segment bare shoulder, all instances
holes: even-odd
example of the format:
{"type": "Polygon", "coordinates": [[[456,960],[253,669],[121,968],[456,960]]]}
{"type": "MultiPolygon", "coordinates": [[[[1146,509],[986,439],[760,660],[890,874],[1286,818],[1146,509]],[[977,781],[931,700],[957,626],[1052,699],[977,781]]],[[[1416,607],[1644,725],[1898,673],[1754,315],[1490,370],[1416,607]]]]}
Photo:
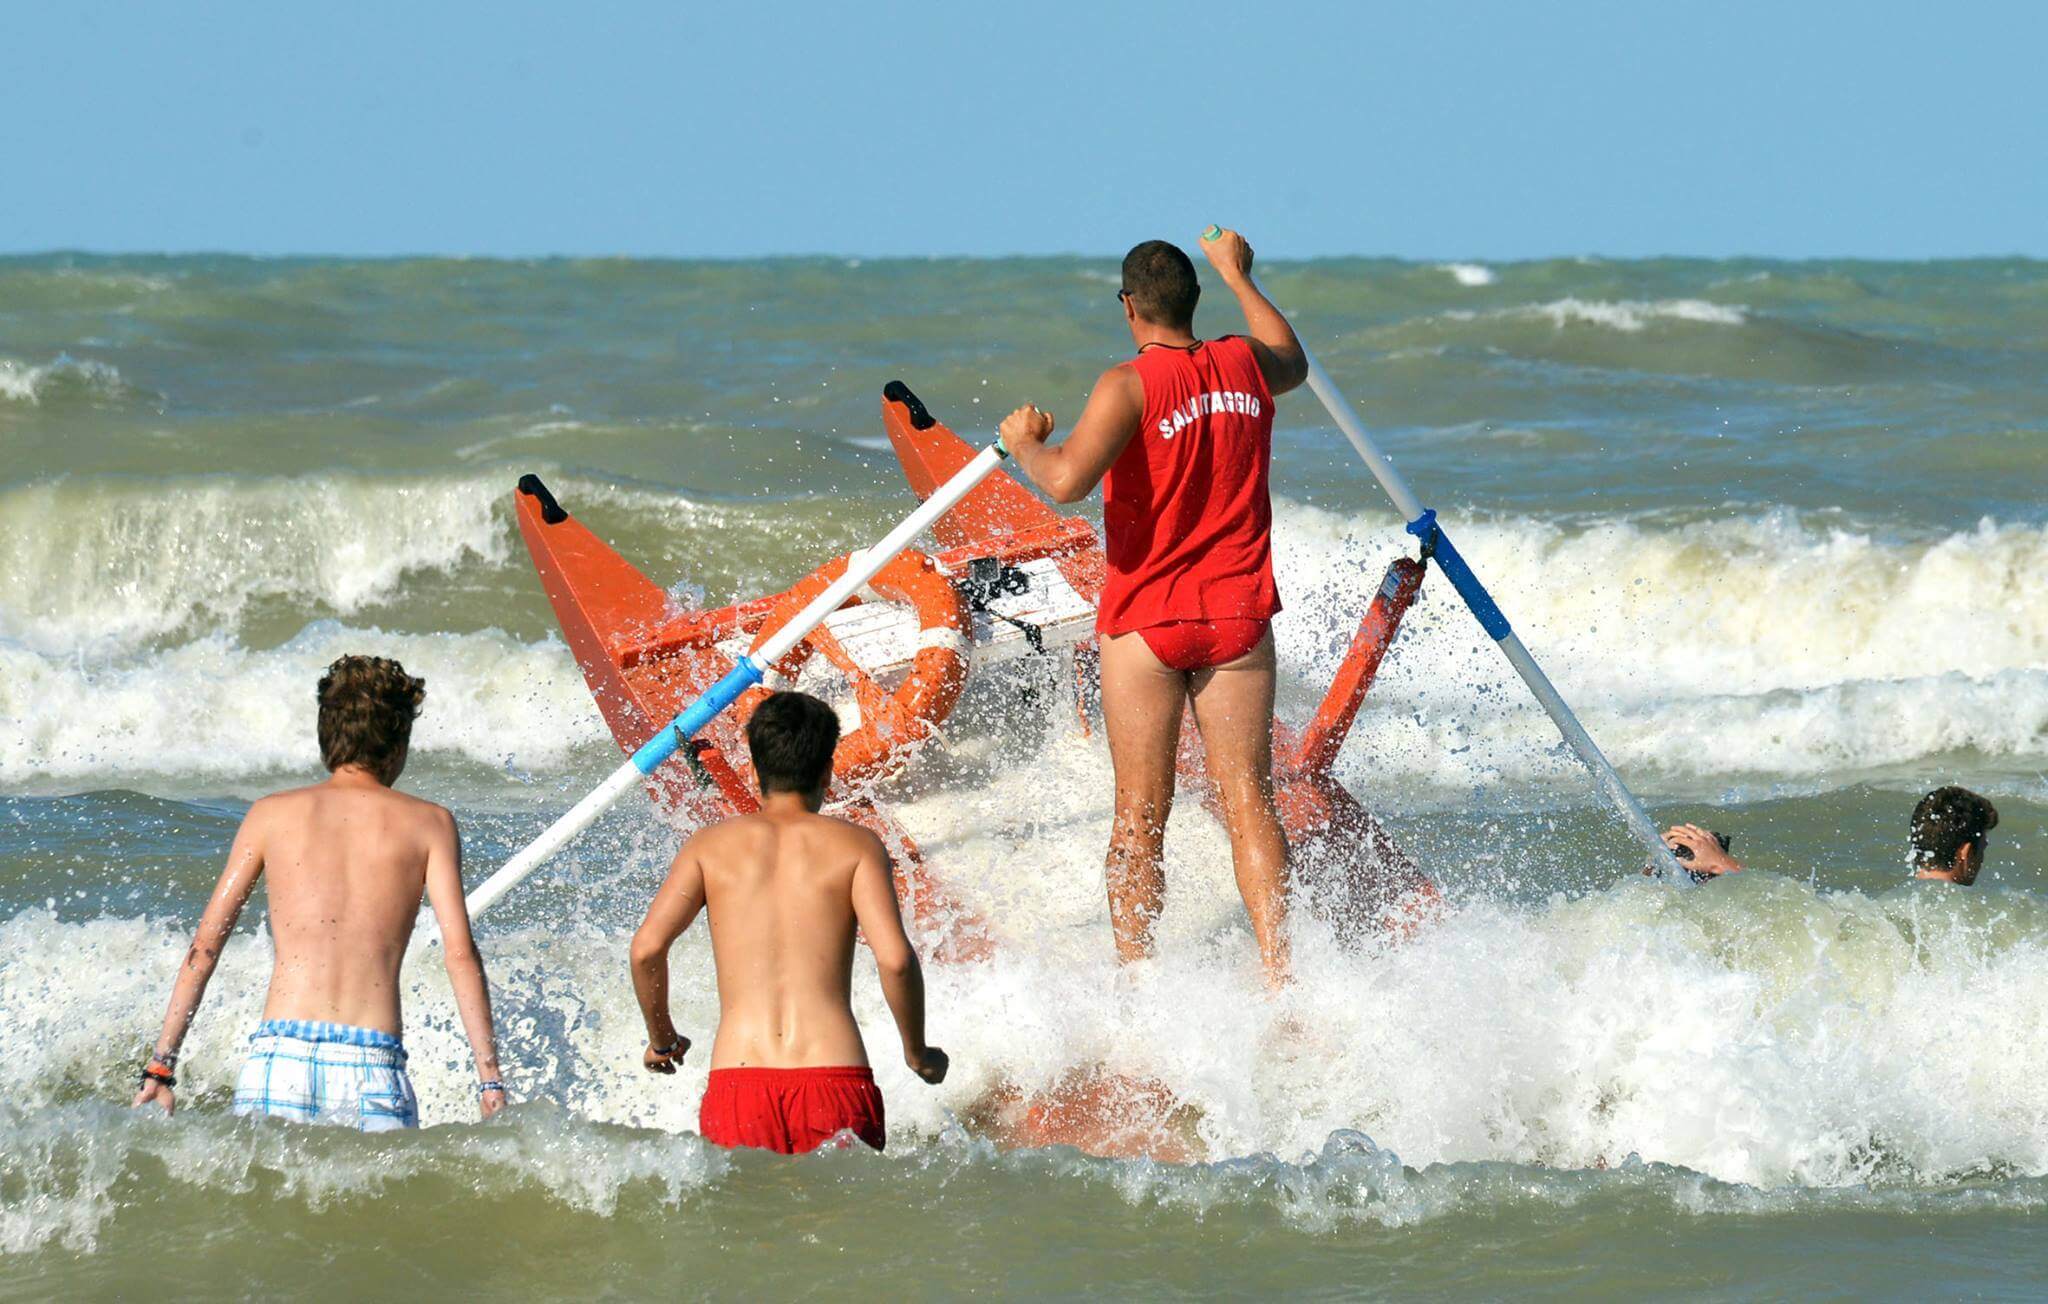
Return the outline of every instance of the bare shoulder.
{"type": "Polygon", "coordinates": [[[1100,392],[1142,395],[1142,380],[1135,362],[1126,360],[1115,364],[1101,373],[1096,384],[1096,390],[1100,392]]]}
{"type": "Polygon", "coordinates": [[[455,816],[446,806],[421,798],[402,793],[397,794],[408,803],[411,810],[421,818],[439,825],[451,827],[455,824],[455,816]]]}
{"type": "Polygon", "coordinates": [[[240,826],[239,835],[243,838],[259,837],[267,830],[274,827],[280,822],[292,819],[295,813],[303,812],[309,804],[303,788],[266,795],[253,802],[245,813],[240,826]]]}
{"type": "Polygon", "coordinates": [[[387,799],[408,819],[415,822],[423,830],[436,833],[452,831],[456,826],[452,812],[440,804],[393,789],[385,789],[387,799]]]}
{"type": "Polygon", "coordinates": [[[306,806],[317,800],[324,786],[316,783],[277,791],[259,798],[250,806],[249,815],[254,816],[261,812],[268,818],[306,806]]]}
{"type": "Polygon", "coordinates": [[[818,836],[835,850],[843,850],[850,858],[857,859],[871,856],[887,861],[889,856],[885,845],[877,835],[867,828],[837,817],[819,815],[814,817],[818,836]]]}
{"type": "Polygon", "coordinates": [[[1126,360],[1106,369],[1098,379],[1089,401],[1089,410],[1099,417],[1107,416],[1121,425],[1126,423],[1134,429],[1144,407],[1144,384],[1135,362],[1126,360]]]}
{"type": "Polygon", "coordinates": [[[286,825],[309,818],[319,802],[320,785],[308,785],[297,788],[282,790],[259,798],[251,804],[244,817],[243,828],[249,832],[286,825]]]}
{"type": "Polygon", "coordinates": [[[756,812],[732,817],[703,827],[690,834],[681,845],[675,858],[678,862],[692,856],[714,856],[732,851],[750,841],[758,839],[766,826],[766,821],[756,812]]]}
{"type": "Polygon", "coordinates": [[[1233,336],[1245,342],[1271,394],[1277,396],[1299,387],[1306,375],[1306,362],[1298,350],[1288,357],[1282,357],[1273,346],[1251,335],[1233,336]]]}

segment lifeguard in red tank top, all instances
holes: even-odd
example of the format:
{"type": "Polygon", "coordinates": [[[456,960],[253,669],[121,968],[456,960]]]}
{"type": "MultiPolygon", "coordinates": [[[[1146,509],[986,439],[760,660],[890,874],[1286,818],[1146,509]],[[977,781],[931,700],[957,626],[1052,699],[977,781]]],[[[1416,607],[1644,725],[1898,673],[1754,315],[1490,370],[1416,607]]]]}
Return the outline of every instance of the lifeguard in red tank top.
{"type": "Polygon", "coordinates": [[[1154,954],[1153,928],[1165,904],[1164,830],[1174,800],[1182,719],[1192,709],[1231,843],[1233,869],[1269,984],[1279,988],[1289,975],[1287,839],[1276,805],[1270,727],[1278,670],[1269,619],[1281,608],[1271,559],[1269,480],[1274,396],[1304,383],[1309,363],[1291,327],[1250,276],[1254,252],[1240,234],[1219,227],[1203,234],[1203,252],[1244,316],[1245,335],[1203,341],[1194,330],[1202,288],[1192,260],[1171,242],[1150,239],[1132,247],[1122,262],[1117,304],[1138,356],[1102,371],[1068,437],[1053,445],[1054,415],[1026,402],[1002,421],[1001,437],[1022,475],[1057,503],[1076,503],[1103,488],[1107,574],[1098,605],[1100,701],[1114,775],[1114,802],[1104,880],[1118,959],[1130,963],[1154,954]]]}
{"type": "Polygon", "coordinates": [[[1272,569],[1269,485],[1273,399],[1248,341],[1230,335],[1186,348],[1148,347],[1133,360],[1143,388],[1143,413],[1138,430],[1106,475],[1104,517],[1108,571],[1098,608],[1098,632],[1105,637],[1141,630],[1161,660],[1184,670],[1233,660],[1254,646],[1281,605],[1272,569]]]}

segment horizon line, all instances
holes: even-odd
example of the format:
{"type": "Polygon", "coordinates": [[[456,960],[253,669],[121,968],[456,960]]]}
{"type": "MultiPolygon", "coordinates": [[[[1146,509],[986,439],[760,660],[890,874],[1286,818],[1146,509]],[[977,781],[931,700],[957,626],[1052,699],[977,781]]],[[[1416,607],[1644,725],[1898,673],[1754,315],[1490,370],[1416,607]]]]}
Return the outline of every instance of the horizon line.
{"type": "MultiPolygon", "coordinates": [[[[59,246],[35,249],[0,250],[0,261],[69,257],[161,259],[214,258],[254,261],[455,262],[541,263],[546,262],[636,262],[723,263],[833,261],[850,263],[983,262],[1117,260],[1121,252],[868,253],[821,250],[748,253],[670,253],[584,252],[488,253],[423,250],[373,253],[311,250],[253,251],[211,247],[149,249],[59,246]]],[[[1673,252],[1620,254],[1579,251],[1515,256],[1394,254],[1349,252],[1265,256],[1265,266],[1345,261],[1398,263],[1440,267],[1464,264],[1494,267],[1564,262],[1635,263],[1667,261],[1803,263],[1850,263],[2044,262],[2048,255],[2022,252],[1907,254],[1812,253],[1792,254],[1739,253],[1719,254],[1673,252]]]]}

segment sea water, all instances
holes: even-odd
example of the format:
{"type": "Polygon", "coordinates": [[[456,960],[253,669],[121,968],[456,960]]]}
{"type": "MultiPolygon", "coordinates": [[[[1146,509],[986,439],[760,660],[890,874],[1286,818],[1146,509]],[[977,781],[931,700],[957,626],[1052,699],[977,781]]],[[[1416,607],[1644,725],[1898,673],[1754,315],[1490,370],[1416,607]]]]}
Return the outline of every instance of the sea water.
{"type": "MultiPolygon", "coordinates": [[[[174,1120],[125,1109],[180,957],[247,802],[317,775],[313,682],[344,651],[397,656],[429,683],[404,786],[458,812],[474,882],[618,764],[512,525],[512,484],[537,471],[575,515],[684,602],[771,593],[881,532],[912,505],[877,418],[881,385],[899,377],[972,441],[1025,400],[1072,422],[1099,370],[1127,352],[1110,260],[382,262],[56,256],[0,260],[0,1295],[483,1293],[1067,1293],[2035,1294],[2048,1274],[2048,850],[2048,264],[1569,260],[1493,265],[1330,260],[1261,273],[1653,813],[1730,832],[1749,873],[1693,892],[1661,885],[1450,589],[1432,574],[1339,760],[1338,773],[1446,888],[1452,912],[1407,943],[1348,948],[1303,919],[1294,988],[1264,996],[1219,828],[1191,802],[1174,815],[1160,959],[1116,968],[1100,892],[1110,779],[1102,737],[1027,668],[977,680],[944,735],[881,793],[954,893],[996,925],[993,961],[929,967],[933,1035],[955,1066],[936,1090],[903,1070],[873,974],[856,971],[856,1002],[889,1103],[891,1150],[789,1160],[708,1149],[692,1133],[705,1068],[645,1076],[624,945],[681,834],[633,797],[481,924],[514,1108],[482,1127],[447,979],[429,964],[408,972],[407,1032],[427,1130],[386,1138],[231,1119],[225,1101],[268,974],[260,897],[228,950],[187,1045],[174,1120]],[[1160,1084],[1177,1101],[1187,1163],[1007,1147],[989,1103],[1100,1071],[1160,1084]],[[1913,800],[1948,781],[1991,795],[2002,817],[1975,889],[1908,882],[1902,855],[1913,800]]],[[[1385,566],[1413,543],[1312,398],[1280,399],[1275,472],[1283,715],[1311,712],[1385,566]]],[[[694,935],[676,949],[678,1023],[707,1046],[715,1013],[707,946],[694,935]]],[[[1198,330],[1241,328],[1213,285],[1198,330]]]]}

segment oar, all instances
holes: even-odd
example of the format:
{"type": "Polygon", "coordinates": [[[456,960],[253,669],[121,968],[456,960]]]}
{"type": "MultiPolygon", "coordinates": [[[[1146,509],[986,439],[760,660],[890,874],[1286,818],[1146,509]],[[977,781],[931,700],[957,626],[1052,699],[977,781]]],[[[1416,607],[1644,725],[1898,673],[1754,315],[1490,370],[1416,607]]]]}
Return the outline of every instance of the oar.
{"type": "MultiPolygon", "coordinates": [[[[1437,522],[1436,513],[1425,507],[1365,430],[1356,413],[1312,351],[1303,345],[1310,387],[1369,468],[1407,523],[1406,531],[1418,537],[1489,637],[1493,639],[1587,769],[1591,772],[1636,838],[1643,843],[1668,877],[1681,884],[1691,883],[1648,815],[1517,636],[1502,611],[1437,522]]],[[[1223,229],[1213,224],[1201,234],[1204,244],[1219,237],[1223,229]]]]}
{"type": "Polygon", "coordinates": [[[483,912],[594,821],[618,799],[656,769],[748,689],[761,682],[766,672],[921,534],[977,486],[1009,454],[999,440],[983,450],[873,547],[854,557],[845,573],[753,652],[740,657],[738,664],[650,739],[602,783],[467,896],[471,918],[483,912]]]}

